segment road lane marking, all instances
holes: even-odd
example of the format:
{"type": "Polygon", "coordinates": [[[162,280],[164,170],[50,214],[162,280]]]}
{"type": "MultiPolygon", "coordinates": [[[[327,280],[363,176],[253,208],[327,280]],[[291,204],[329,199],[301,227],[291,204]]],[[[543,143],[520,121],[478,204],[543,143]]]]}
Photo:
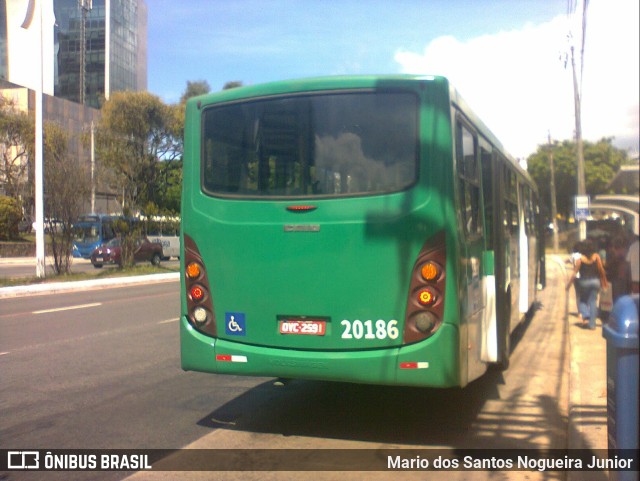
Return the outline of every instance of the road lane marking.
{"type": "Polygon", "coordinates": [[[103,303],[92,303],[90,304],[86,304],[57,308],[35,311],[31,313],[35,315],[40,314],[56,312],[70,310],[81,309],[85,308],[101,306],[103,303]]]}
{"type": "Polygon", "coordinates": [[[174,318],[170,319],[158,322],[158,324],[163,324],[175,322],[179,321],[179,318],[174,318]]]}
{"type": "Polygon", "coordinates": [[[0,352],[0,356],[6,355],[10,353],[11,352],[0,352]]]}

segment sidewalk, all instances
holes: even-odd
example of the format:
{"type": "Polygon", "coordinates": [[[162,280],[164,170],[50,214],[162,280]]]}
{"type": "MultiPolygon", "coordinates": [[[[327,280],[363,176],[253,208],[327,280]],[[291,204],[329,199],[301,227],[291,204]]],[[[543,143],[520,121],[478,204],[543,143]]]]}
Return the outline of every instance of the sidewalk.
{"type": "MultiPolygon", "coordinates": [[[[557,321],[567,323],[570,358],[567,448],[578,449],[606,450],[608,446],[607,433],[607,390],[606,367],[606,341],[602,334],[602,321],[598,320],[596,330],[590,330],[581,326],[578,320],[574,290],[565,291],[565,317],[557,321]]],[[[591,481],[596,473],[585,471],[569,471],[567,475],[567,481],[591,481]]],[[[547,256],[547,265],[551,260],[565,269],[565,279],[569,279],[571,264],[566,262],[568,256],[547,256]]],[[[561,286],[546,286],[550,288],[565,289],[561,286]]]]}
{"type": "Polygon", "coordinates": [[[570,449],[607,449],[607,393],[606,370],[606,341],[602,335],[602,329],[599,322],[595,332],[578,326],[576,318],[569,316],[569,337],[571,360],[570,372],[569,421],[568,445],[570,449]]]}
{"type": "MultiPolygon", "coordinates": [[[[602,321],[598,320],[596,330],[590,330],[581,326],[578,320],[575,296],[572,289],[564,292],[565,312],[564,318],[557,321],[567,323],[570,358],[569,401],[569,420],[568,447],[572,449],[607,449],[606,341],[602,335],[602,321]]],[[[567,256],[555,255],[547,257],[547,264],[551,261],[563,268],[566,281],[570,274],[570,265],[567,261],[567,256]]],[[[546,287],[564,289],[564,285],[546,287]]]]}

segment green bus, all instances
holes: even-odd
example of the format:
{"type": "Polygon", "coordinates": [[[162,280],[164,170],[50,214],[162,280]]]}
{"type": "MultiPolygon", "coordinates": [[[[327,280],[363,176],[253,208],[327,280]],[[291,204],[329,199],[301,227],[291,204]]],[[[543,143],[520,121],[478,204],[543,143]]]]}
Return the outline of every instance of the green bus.
{"type": "Polygon", "coordinates": [[[186,110],[181,246],[181,368],[212,373],[379,384],[445,387],[463,386],[485,373],[489,365],[508,366],[511,333],[534,301],[537,286],[542,283],[536,185],[472,112],[445,77],[400,75],[314,78],[238,88],[189,99],[186,110]]]}

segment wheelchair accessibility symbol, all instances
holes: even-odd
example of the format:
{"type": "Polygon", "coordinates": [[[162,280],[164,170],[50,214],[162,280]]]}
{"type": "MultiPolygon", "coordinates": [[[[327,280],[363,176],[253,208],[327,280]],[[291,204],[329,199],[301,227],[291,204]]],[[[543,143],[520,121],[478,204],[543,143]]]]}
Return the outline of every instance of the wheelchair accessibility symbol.
{"type": "Polygon", "coordinates": [[[227,312],[225,315],[225,331],[227,335],[242,336],[246,336],[245,313],[227,312]]]}

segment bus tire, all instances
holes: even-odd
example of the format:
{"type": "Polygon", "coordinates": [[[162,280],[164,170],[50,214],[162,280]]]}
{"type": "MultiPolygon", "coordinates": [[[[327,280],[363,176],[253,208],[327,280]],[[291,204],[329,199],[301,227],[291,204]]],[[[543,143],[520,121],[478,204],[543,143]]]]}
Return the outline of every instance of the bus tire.
{"type": "Polygon", "coordinates": [[[94,268],[99,269],[103,267],[103,264],[93,264],[94,266],[94,268]]]}

